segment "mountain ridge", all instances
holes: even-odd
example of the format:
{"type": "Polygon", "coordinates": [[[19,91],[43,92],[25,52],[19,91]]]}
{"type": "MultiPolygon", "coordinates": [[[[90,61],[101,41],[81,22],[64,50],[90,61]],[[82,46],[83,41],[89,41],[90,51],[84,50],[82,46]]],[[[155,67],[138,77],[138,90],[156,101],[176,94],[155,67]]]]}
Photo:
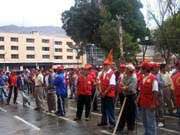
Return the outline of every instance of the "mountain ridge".
{"type": "Polygon", "coordinates": [[[0,32],[4,32],[17,33],[23,33],[28,34],[34,31],[35,31],[42,35],[47,35],[51,36],[49,35],[60,36],[67,36],[65,31],[60,27],[54,26],[30,26],[26,27],[24,26],[10,25],[6,25],[4,26],[0,26],[0,32]]]}

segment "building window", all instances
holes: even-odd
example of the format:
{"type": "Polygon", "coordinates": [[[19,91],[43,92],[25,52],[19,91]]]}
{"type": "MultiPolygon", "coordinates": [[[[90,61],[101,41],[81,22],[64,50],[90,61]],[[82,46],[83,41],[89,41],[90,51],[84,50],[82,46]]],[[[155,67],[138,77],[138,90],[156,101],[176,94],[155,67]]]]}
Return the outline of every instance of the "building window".
{"type": "Polygon", "coordinates": [[[0,41],[4,41],[4,37],[0,37],[0,41]]]}
{"type": "Polygon", "coordinates": [[[11,58],[14,59],[19,59],[19,55],[17,54],[11,54],[11,58]]]}
{"type": "Polygon", "coordinates": [[[73,49],[67,49],[67,52],[73,52],[73,49]]]}
{"type": "Polygon", "coordinates": [[[54,56],[54,59],[62,59],[64,57],[60,56],[54,56]]]}
{"type": "Polygon", "coordinates": [[[55,41],[54,44],[57,45],[62,45],[62,41],[55,41]]]}
{"type": "Polygon", "coordinates": [[[71,42],[67,42],[65,43],[69,46],[72,46],[74,44],[71,42]]]}
{"type": "Polygon", "coordinates": [[[50,55],[42,55],[42,58],[45,59],[49,59],[50,57],[50,55]]]}
{"type": "Polygon", "coordinates": [[[11,50],[18,50],[18,46],[11,46],[11,50]]]}
{"type": "Polygon", "coordinates": [[[49,39],[42,39],[42,43],[49,43],[49,39]]]}
{"type": "Polygon", "coordinates": [[[62,48],[55,48],[55,52],[62,52],[62,48]]]}
{"type": "Polygon", "coordinates": [[[73,59],[73,56],[67,56],[67,59],[73,59]]]}
{"type": "Polygon", "coordinates": [[[4,59],[5,57],[5,55],[4,54],[0,54],[0,59],[4,59]]]}
{"type": "Polygon", "coordinates": [[[49,51],[49,47],[42,47],[42,51],[49,51]]]}
{"type": "Polygon", "coordinates": [[[11,41],[14,42],[18,42],[18,38],[15,37],[11,37],[11,41]]]}
{"type": "Polygon", "coordinates": [[[35,40],[32,38],[27,38],[26,41],[28,43],[34,43],[35,40]]]}
{"type": "Polygon", "coordinates": [[[26,50],[32,51],[36,49],[32,46],[28,46],[27,45],[26,50]]]}
{"type": "Polygon", "coordinates": [[[0,50],[4,50],[4,45],[0,45],[0,50]]]}
{"type": "Polygon", "coordinates": [[[29,59],[34,59],[35,57],[35,55],[27,55],[26,58],[29,59]]]}

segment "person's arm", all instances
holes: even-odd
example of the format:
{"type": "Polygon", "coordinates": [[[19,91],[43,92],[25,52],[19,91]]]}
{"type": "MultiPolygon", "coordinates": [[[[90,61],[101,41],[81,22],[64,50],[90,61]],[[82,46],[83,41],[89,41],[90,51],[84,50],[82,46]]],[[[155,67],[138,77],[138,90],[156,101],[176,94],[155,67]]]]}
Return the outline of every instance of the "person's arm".
{"type": "Polygon", "coordinates": [[[158,100],[159,91],[158,82],[159,81],[155,80],[153,82],[153,90],[152,88],[154,98],[155,100],[155,107],[157,107],[159,105],[158,100]]]}

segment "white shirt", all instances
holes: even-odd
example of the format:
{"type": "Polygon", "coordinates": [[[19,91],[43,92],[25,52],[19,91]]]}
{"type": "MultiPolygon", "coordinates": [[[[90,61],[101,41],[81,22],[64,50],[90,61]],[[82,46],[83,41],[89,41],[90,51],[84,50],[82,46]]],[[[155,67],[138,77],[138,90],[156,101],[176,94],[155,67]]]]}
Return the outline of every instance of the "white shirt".
{"type": "Polygon", "coordinates": [[[42,73],[39,73],[35,78],[35,86],[42,86],[42,85],[44,81],[43,78],[44,80],[42,73]]]}
{"type": "Polygon", "coordinates": [[[159,90],[158,85],[158,81],[156,80],[155,79],[153,83],[153,87],[152,91],[154,91],[158,92],[159,90]]]}
{"type": "Polygon", "coordinates": [[[49,75],[47,75],[46,74],[45,79],[46,86],[49,86],[49,75]]]}
{"type": "MultiPolygon", "coordinates": [[[[113,73],[110,79],[109,84],[112,85],[116,85],[116,77],[114,73],[113,73]]],[[[110,73],[112,70],[113,69],[109,69],[104,75],[104,78],[106,73],[110,73]]]]}

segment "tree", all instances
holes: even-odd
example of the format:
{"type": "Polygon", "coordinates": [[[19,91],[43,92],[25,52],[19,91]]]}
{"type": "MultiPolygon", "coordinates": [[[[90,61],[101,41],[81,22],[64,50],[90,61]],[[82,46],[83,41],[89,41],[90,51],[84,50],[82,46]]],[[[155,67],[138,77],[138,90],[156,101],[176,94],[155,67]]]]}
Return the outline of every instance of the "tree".
{"type": "Polygon", "coordinates": [[[159,51],[167,63],[171,62],[169,60],[172,53],[178,54],[179,52],[179,24],[179,14],[178,12],[180,8],[180,1],[178,0],[165,0],[167,1],[161,0],[157,0],[158,5],[159,9],[158,9],[155,14],[154,12],[150,10],[149,13],[152,17],[152,18],[155,22],[157,26],[157,28],[154,33],[154,35],[153,35],[156,47],[159,51]],[[158,15],[157,13],[158,10],[158,15]]]}
{"type": "Polygon", "coordinates": [[[77,46],[78,46],[82,51],[84,46],[90,43],[98,43],[99,40],[98,27],[99,29],[100,19],[99,9],[95,7],[96,6],[86,1],[82,2],[82,0],[78,2],[78,5],[76,2],[75,6],[71,7],[70,10],[66,11],[62,14],[63,30],[64,28],[66,32],[68,36],[69,36],[75,41],[76,45],[77,46]]]}
{"type": "Polygon", "coordinates": [[[133,38],[135,42],[137,38],[143,38],[144,36],[148,36],[150,33],[148,29],[147,27],[146,29],[146,23],[145,25],[144,17],[141,11],[139,10],[143,7],[142,5],[139,1],[135,0],[102,0],[102,2],[107,10],[111,13],[112,17],[112,19],[117,20],[117,15],[120,15],[122,18],[122,22],[123,30],[130,34],[133,38]]]}
{"type": "MultiPolygon", "coordinates": [[[[119,45],[120,41],[119,37],[118,26],[119,23],[116,17],[118,15],[122,15],[123,19],[122,24],[125,36],[123,36],[126,44],[123,44],[124,48],[126,46],[136,49],[129,54],[136,53],[138,46],[135,39],[143,37],[148,33],[145,23],[144,18],[140,10],[142,6],[137,0],[103,0],[97,7],[95,0],[92,3],[88,0],[76,0],[75,6],[71,7],[70,10],[64,12],[62,15],[63,28],[64,28],[68,36],[69,36],[76,42],[76,46],[82,50],[85,45],[90,44],[95,44],[100,47],[104,49],[105,51],[109,51],[109,49],[114,48],[114,52],[115,58],[118,58],[120,55],[119,45]]],[[[131,55],[127,55],[126,51],[126,56],[135,56],[135,54],[131,55]]],[[[132,49],[128,49],[129,52],[132,49]]]]}

